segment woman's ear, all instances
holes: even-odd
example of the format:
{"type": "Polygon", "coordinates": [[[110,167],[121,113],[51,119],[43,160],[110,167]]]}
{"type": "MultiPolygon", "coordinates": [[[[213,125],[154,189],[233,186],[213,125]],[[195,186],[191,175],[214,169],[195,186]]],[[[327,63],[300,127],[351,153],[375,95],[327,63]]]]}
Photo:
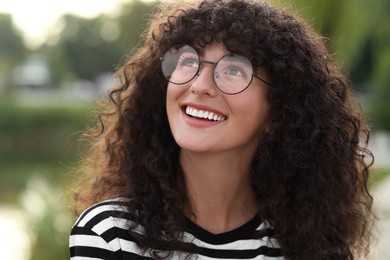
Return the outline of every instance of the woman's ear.
{"type": "Polygon", "coordinates": [[[268,121],[267,124],[264,129],[264,132],[267,134],[271,133],[270,132],[270,125],[268,121]]]}
{"type": "Polygon", "coordinates": [[[272,133],[271,123],[270,121],[270,117],[268,117],[266,124],[264,128],[264,132],[265,134],[269,134],[272,133]]]}

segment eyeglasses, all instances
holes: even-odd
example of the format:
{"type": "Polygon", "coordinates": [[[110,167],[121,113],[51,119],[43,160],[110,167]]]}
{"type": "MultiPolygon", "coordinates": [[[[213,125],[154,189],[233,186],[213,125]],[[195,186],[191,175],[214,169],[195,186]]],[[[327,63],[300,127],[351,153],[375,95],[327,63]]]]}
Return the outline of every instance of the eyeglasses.
{"type": "Polygon", "coordinates": [[[170,82],[177,85],[180,85],[188,83],[200,74],[201,64],[210,64],[214,66],[213,77],[214,83],[219,90],[225,94],[232,95],[240,93],[247,89],[254,76],[266,84],[270,86],[270,84],[254,74],[254,69],[252,63],[244,56],[237,54],[228,54],[224,56],[217,62],[205,61],[201,61],[198,53],[192,46],[186,45],[178,45],[171,48],[165,53],[161,59],[161,67],[164,77],[170,82]]]}

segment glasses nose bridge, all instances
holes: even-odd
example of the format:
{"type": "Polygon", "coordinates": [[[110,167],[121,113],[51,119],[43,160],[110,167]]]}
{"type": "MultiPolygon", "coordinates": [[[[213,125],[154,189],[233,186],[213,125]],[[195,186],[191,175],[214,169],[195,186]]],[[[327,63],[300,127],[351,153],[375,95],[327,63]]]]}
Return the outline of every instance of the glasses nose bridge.
{"type": "Polygon", "coordinates": [[[205,60],[202,61],[201,59],[199,62],[199,68],[197,74],[197,76],[199,76],[201,72],[202,66],[203,64],[207,64],[212,65],[213,69],[213,74],[214,74],[216,66],[217,66],[218,62],[209,61],[205,60]]]}

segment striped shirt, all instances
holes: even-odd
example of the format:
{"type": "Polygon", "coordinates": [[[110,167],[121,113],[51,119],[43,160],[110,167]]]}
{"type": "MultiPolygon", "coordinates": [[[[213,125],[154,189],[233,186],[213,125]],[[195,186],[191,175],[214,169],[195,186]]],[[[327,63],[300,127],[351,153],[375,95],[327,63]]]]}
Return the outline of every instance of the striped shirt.
{"type": "MultiPolygon", "coordinates": [[[[130,259],[153,259],[149,252],[143,250],[137,246],[135,237],[142,235],[142,228],[138,227],[129,232],[129,220],[118,217],[120,213],[126,212],[126,209],[118,203],[118,199],[114,200],[109,200],[96,204],[85,211],[77,220],[72,229],[70,237],[70,251],[72,260],[78,260],[107,259],[111,260],[130,259]]],[[[272,238],[272,230],[269,224],[261,222],[260,218],[256,217],[235,230],[219,234],[212,234],[189,220],[189,225],[183,236],[185,241],[194,244],[198,250],[197,253],[192,255],[196,259],[206,260],[219,259],[239,259],[280,260],[284,259],[280,248],[276,239],[272,238]],[[259,238],[255,235],[257,231],[262,231],[263,236],[259,238]]],[[[171,259],[183,259],[187,254],[175,252],[171,259]]]]}

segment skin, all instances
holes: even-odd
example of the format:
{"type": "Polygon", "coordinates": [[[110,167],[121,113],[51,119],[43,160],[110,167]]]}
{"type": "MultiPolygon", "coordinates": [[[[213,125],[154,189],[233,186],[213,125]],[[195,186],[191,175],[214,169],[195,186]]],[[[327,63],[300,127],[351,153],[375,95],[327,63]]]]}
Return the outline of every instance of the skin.
{"type": "MultiPolygon", "coordinates": [[[[266,97],[266,85],[255,78],[244,92],[234,95],[225,95],[217,89],[212,78],[213,72],[213,66],[206,64],[201,69],[200,74],[191,81],[183,85],[177,85],[169,83],[167,93],[167,113],[171,131],[177,143],[181,148],[180,155],[180,161],[184,172],[190,205],[188,205],[188,215],[197,224],[212,233],[222,233],[238,227],[245,223],[257,213],[257,203],[255,199],[255,194],[251,186],[249,175],[250,162],[262,136],[268,129],[268,122],[270,107],[266,97]],[[202,120],[186,115],[184,111],[187,106],[220,115],[219,121],[202,120]]],[[[222,43],[212,43],[204,48],[201,55],[201,60],[216,62],[223,56],[230,53],[222,43]]],[[[259,75],[265,79],[265,75],[259,75]]]]}

